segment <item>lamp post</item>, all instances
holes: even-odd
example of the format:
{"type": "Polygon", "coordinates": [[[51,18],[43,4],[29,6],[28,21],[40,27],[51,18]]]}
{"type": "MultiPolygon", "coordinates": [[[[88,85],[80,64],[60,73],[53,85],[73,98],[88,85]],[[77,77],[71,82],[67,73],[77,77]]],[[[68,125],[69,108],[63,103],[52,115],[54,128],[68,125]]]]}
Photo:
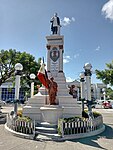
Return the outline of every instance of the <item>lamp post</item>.
{"type": "Polygon", "coordinates": [[[86,93],[86,97],[88,104],[88,112],[90,117],[94,117],[92,115],[92,109],[91,104],[92,106],[91,93],[91,75],[92,75],[91,71],[92,65],[90,63],[86,63],[84,66],[85,72],[84,71],[86,78],[86,89],[87,89],[86,93]]]}
{"type": "Polygon", "coordinates": [[[19,100],[19,94],[20,84],[20,80],[21,72],[23,69],[23,68],[22,64],[18,63],[16,64],[15,65],[15,77],[16,75],[15,84],[15,97],[14,110],[14,115],[17,116],[17,100],[19,100]]]}
{"type": "Polygon", "coordinates": [[[30,79],[32,80],[31,85],[31,99],[33,97],[34,93],[34,82],[33,81],[35,78],[36,77],[35,74],[31,73],[33,74],[30,74],[30,79]]]}
{"type": "Polygon", "coordinates": [[[84,111],[84,107],[85,93],[85,81],[84,83],[85,79],[84,81],[85,76],[83,71],[81,74],[80,72],[80,84],[81,90],[81,94],[82,108],[82,113],[84,111]]]}
{"type": "Polygon", "coordinates": [[[104,98],[104,102],[106,99],[106,92],[104,87],[102,90],[104,98]]]}

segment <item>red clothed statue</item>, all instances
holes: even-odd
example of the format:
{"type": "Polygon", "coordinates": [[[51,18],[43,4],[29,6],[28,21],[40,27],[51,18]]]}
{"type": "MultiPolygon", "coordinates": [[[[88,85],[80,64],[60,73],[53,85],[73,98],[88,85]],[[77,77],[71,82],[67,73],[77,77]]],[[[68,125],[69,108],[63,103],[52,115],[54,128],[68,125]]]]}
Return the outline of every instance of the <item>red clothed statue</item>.
{"type": "Polygon", "coordinates": [[[53,76],[52,79],[51,77],[49,81],[48,79],[48,85],[49,89],[48,87],[49,99],[50,105],[56,105],[56,102],[57,90],[58,85],[57,84],[54,80],[53,76]]]}

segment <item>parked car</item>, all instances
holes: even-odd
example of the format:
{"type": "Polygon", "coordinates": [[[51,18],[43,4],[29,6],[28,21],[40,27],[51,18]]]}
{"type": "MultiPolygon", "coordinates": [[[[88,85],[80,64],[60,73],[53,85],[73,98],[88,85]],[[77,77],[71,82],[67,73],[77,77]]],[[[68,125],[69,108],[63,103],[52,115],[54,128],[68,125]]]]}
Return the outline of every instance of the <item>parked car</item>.
{"type": "Polygon", "coordinates": [[[111,110],[112,106],[109,101],[104,101],[102,105],[103,105],[103,108],[110,108],[111,110]]]}
{"type": "Polygon", "coordinates": [[[92,104],[92,108],[96,108],[97,102],[95,100],[92,104]]]}
{"type": "Polygon", "coordinates": [[[13,100],[12,99],[8,99],[7,98],[6,103],[13,103],[13,100]]]}
{"type": "Polygon", "coordinates": [[[109,99],[108,101],[108,103],[109,101],[112,106],[113,109],[113,100],[109,99]]]}
{"type": "Polygon", "coordinates": [[[97,99],[96,101],[98,105],[102,105],[104,101],[104,100],[97,99]]]}

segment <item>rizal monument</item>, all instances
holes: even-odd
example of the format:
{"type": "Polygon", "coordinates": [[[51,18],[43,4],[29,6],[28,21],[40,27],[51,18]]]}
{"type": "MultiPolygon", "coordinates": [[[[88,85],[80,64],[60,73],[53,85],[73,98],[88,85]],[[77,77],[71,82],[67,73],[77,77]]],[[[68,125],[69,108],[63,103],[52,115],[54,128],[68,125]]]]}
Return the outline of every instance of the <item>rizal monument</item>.
{"type": "MultiPolygon", "coordinates": [[[[46,46],[47,52],[46,50],[47,56],[47,80],[46,87],[43,83],[43,86],[39,88],[38,93],[29,99],[27,104],[23,109],[23,114],[24,116],[28,116],[33,120],[38,123],[42,122],[46,122],[54,124],[57,124],[59,118],[67,118],[75,116],[80,117],[81,117],[82,113],[82,112],[81,108],[79,104],[77,104],[77,100],[72,97],[69,93],[69,91],[66,85],[66,79],[65,74],[63,68],[63,55],[65,51],[64,48],[64,36],[60,34],[61,27],[60,23],[60,19],[57,15],[57,13],[55,13],[53,17],[52,17],[50,21],[51,25],[51,31],[52,33],[50,35],[46,36],[46,42],[47,42],[46,46]],[[55,85],[56,89],[51,94],[51,88],[53,84],[55,85]]],[[[40,73],[44,74],[44,64],[42,64],[41,68],[39,71],[37,76],[39,76],[39,72],[40,73]]]]}

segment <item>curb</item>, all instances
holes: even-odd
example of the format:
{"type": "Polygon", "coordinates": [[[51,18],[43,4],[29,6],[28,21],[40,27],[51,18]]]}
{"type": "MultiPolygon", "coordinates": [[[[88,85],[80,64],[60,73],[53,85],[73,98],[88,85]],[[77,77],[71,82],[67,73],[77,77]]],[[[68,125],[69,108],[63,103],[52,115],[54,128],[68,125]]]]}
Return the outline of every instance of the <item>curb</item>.
{"type": "Polygon", "coordinates": [[[4,125],[6,130],[16,136],[22,138],[29,139],[33,140],[34,138],[34,134],[30,135],[31,134],[26,134],[14,131],[15,130],[10,129],[7,125],[7,123],[4,124],[6,125],[4,125]]]}
{"type": "Polygon", "coordinates": [[[87,133],[83,133],[79,134],[69,135],[66,137],[67,136],[60,138],[48,138],[45,136],[46,137],[43,136],[39,138],[37,138],[37,140],[46,141],[52,141],[61,142],[67,140],[81,139],[83,138],[95,136],[101,133],[105,130],[105,126],[104,124],[101,128],[95,131],[94,131],[87,133]]]}
{"type": "Polygon", "coordinates": [[[77,139],[85,138],[88,137],[95,136],[101,133],[105,130],[105,125],[103,125],[100,129],[87,133],[78,134],[74,135],[69,135],[66,137],[67,136],[62,137],[61,141],[62,140],[66,140],[77,139]]]}
{"type": "MultiPolygon", "coordinates": [[[[45,140],[50,141],[60,141],[58,142],[62,141],[75,139],[79,139],[88,137],[95,136],[101,133],[105,130],[105,125],[103,125],[100,129],[87,133],[76,134],[72,135],[68,135],[67,137],[65,136],[61,138],[49,138],[45,137],[47,138],[42,137],[42,139],[40,138],[36,140],[38,140],[47,141],[45,140]]],[[[35,138],[34,134],[30,135],[31,134],[25,134],[14,131],[7,127],[7,122],[5,125],[5,129],[9,132],[18,137],[28,139],[34,140],[35,138]]]]}

